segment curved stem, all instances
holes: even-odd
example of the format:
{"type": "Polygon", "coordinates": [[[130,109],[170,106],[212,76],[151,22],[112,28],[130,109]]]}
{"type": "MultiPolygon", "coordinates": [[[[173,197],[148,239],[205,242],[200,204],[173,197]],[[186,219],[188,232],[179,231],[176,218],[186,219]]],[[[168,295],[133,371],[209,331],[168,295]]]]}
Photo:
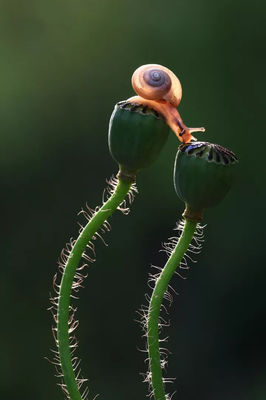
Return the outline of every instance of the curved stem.
{"type": "Polygon", "coordinates": [[[162,372],[160,360],[159,337],[159,318],[160,310],[165,292],[166,292],[168,285],[176,269],[179,265],[184,255],[187,250],[192,239],[197,225],[197,222],[186,220],[182,233],[176,246],[161,273],[157,281],[153,291],[149,306],[148,315],[147,337],[148,343],[149,363],[154,399],[157,400],[166,400],[164,388],[162,372]]]}
{"type": "Polygon", "coordinates": [[[71,290],[76,270],[88,243],[97,231],[103,224],[106,220],[117,208],[125,198],[131,187],[131,183],[120,179],[113,194],[95,214],[81,232],[74,245],[66,263],[60,286],[58,303],[57,320],[57,342],[63,377],[69,396],[71,400],[80,400],[82,399],[75,376],[71,358],[71,354],[69,332],[69,314],[71,290]]]}

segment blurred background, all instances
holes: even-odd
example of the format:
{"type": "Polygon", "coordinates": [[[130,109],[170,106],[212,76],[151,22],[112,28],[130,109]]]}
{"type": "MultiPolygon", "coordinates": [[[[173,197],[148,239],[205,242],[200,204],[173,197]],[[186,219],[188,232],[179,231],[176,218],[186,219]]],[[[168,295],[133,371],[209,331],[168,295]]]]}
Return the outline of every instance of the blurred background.
{"type": "MultiPolygon", "coordinates": [[[[173,69],[183,85],[183,97],[179,110],[187,126],[205,126],[207,132],[196,137],[226,146],[237,154],[240,160],[237,183],[225,200],[205,215],[205,242],[203,250],[187,274],[188,280],[174,279],[173,286],[178,292],[170,311],[171,327],[163,332],[170,337],[168,347],[172,351],[166,375],[177,379],[169,390],[178,392],[174,398],[181,400],[266,400],[266,311],[265,227],[265,152],[266,138],[263,125],[265,90],[265,2],[257,0],[250,1],[172,0],[167,1],[55,0],[1,1],[0,8],[0,116],[1,146],[0,150],[1,214],[1,352],[0,397],[9,400],[62,399],[63,395],[57,386],[53,367],[44,359],[54,347],[51,331],[52,319],[47,309],[58,256],[68,239],[78,234],[78,212],[87,202],[92,208],[100,203],[106,179],[117,172],[117,166],[108,153],[107,140],[108,123],[114,104],[133,95],[130,80],[132,72],[143,63],[159,63],[173,69]]],[[[144,399],[148,391],[139,374],[146,371],[143,361],[145,355],[136,349],[145,347],[136,312],[145,301],[146,283],[151,264],[163,266],[167,257],[158,251],[170,235],[184,208],[174,191],[172,181],[173,162],[178,145],[175,135],[171,135],[159,158],[151,167],[139,174],[137,184],[139,191],[128,217],[118,212],[111,217],[112,232],[105,235],[109,248],[97,241],[97,262],[89,268],[85,288],[80,293],[78,316],[81,323],[77,333],[80,343],[78,353],[82,358],[82,373],[89,378],[90,400],[99,392],[101,399],[144,399]]]]}

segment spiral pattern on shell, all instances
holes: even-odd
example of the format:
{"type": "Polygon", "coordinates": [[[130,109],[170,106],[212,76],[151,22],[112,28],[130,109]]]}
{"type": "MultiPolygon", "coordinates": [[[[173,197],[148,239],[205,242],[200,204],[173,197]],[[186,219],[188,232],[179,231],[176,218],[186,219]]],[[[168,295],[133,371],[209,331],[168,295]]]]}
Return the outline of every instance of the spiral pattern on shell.
{"type": "Polygon", "coordinates": [[[182,96],[182,88],[180,82],[173,72],[167,68],[163,66],[156,64],[148,64],[140,67],[133,73],[132,80],[132,84],[133,88],[138,95],[146,99],[151,100],[164,100],[168,101],[177,108],[182,96]]]}
{"type": "Polygon", "coordinates": [[[162,95],[166,94],[170,89],[171,87],[171,81],[169,76],[165,71],[158,69],[152,69],[152,68],[146,70],[143,75],[143,79],[147,85],[158,88],[158,95],[161,90],[162,95]]]}

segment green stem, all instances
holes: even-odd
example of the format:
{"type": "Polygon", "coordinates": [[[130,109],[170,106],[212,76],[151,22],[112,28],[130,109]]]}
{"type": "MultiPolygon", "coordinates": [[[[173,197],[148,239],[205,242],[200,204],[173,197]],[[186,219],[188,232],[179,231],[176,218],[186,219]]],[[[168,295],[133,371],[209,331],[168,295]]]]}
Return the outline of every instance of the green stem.
{"type": "Polygon", "coordinates": [[[166,400],[160,359],[159,338],[159,316],[163,298],[169,283],[176,269],[179,265],[184,255],[187,250],[192,239],[197,225],[197,222],[186,220],[182,233],[176,246],[156,282],[149,305],[147,335],[148,344],[149,362],[154,399],[157,400],[166,400]]]}
{"type": "Polygon", "coordinates": [[[125,198],[131,187],[131,183],[120,179],[115,190],[111,197],[103,205],[96,213],[84,228],[77,239],[67,260],[62,278],[59,293],[57,317],[57,334],[58,348],[62,371],[64,381],[71,400],[81,400],[81,395],[79,391],[72,363],[71,356],[69,330],[69,317],[70,299],[73,281],[77,267],[79,266],[80,261],[88,243],[105,221],[117,208],[125,198]]]}

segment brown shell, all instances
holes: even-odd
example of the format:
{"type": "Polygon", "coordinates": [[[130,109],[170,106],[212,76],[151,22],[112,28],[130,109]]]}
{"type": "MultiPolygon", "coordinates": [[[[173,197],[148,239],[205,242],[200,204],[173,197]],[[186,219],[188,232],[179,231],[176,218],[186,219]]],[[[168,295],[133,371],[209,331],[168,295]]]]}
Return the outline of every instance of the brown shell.
{"type": "Polygon", "coordinates": [[[147,64],[141,66],[133,73],[132,78],[132,85],[134,90],[137,94],[143,98],[150,100],[165,100],[171,103],[175,107],[177,107],[181,100],[182,96],[182,89],[181,84],[179,80],[173,72],[167,68],[161,65],[157,64],[147,64]]]}

